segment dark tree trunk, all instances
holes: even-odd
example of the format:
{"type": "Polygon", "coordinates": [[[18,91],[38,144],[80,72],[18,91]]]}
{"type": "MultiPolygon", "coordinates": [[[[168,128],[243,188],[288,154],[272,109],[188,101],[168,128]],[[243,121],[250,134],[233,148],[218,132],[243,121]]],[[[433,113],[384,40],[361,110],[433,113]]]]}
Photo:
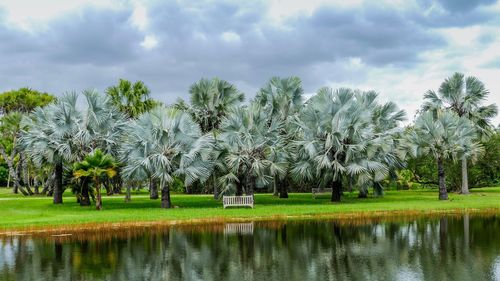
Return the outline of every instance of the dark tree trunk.
{"type": "Polygon", "coordinates": [[[217,184],[217,179],[215,173],[212,176],[213,180],[212,185],[213,183],[213,191],[214,199],[218,199],[219,197],[219,192],[217,184]]]}
{"type": "Polygon", "coordinates": [[[171,200],[170,195],[169,185],[163,183],[163,185],[161,191],[161,208],[172,208],[171,200]]]}
{"type": "Polygon", "coordinates": [[[113,191],[114,194],[121,194],[123,185],[123,180],[119,171],[118,171],[117,175],[111,180],[113,191]]]}
{"type": "Polygon", "coordinates": [[[360,188],[358,196],[358,198],[366,198],[368,197],[368,193],[367,189],[363,188],[360,188]]]}
{"type": "Polygon", "coordinates": [[[82,185],[81,191],[80,206],[90,206],[89,187],[89,179],[87,178],[82,178],[81,183],[81,187],[82,185]]]}
{"type": "Polygon", "coordinates": [[[254,195],[255,183],[255,178],[252,176],[251,176],[245,181],[246,185],[246,195],[250,195],[252,196],[254,195]]]}
{"type": "Polygon", "coordinates": [[[149,185],[150,199],[157,199],[159,198],[158,189],[157,180],[151,178],[149,182],[149,185]]]}
{"type": "Polygon", "coordinates": [[[107,195],[111,195],[113,194],[113,190],[110,184],[110,180],[108,179],[107,179],[103,182],[106,192],[107,195]]]}
{"type": "Polygon", "coordinates": [[[238,182],[236,182],[236,194],[234,195],[238,196],[242,196],[243,194],[243,180],[240,178],[238,182]]]}
{"type": "Polygon", "coordinates": [[[438,171],[439,185],[439,200],[448,200],[448,195],[446,187],[445,178],[445,174],[443,162],[443,159],[439,157],[437,160],[438,171]]]}
{"type": "Polygon", "coordinates": [[[341,202],[342,183],[341,179],[339,176],[338,179],[332,182],[332,191],[331,202],[341,202]]]}
{"type": "Polygon", "coordinates": [[[279,195],[278,184],[276,178],[274,178],[273,183],[273,196],[277,197],[279,195]]]}
{"type": "Polygon", "coordinates": [[[63,186],[62,188],[63,182],[63,166],[62,159],[55,164],[55,179],[53,191],[53,203],[56,204],[62,204],[63,202],[63,186]]]}
{"type": "Polygon", "coordinates": [[[101,191],[99,179],[97,176],[94,180],[96,188],[96,194],[97,198],[96,199],[96,210],[101,210],[102,208],[102,202],[101,191]]]}
{"type": "Polygon", "coordinates": [[[279,198],[288,198],[288,186],[289,182],[287,177],[286,177],[281,181],[280,182],[280,191],[279,198]]]}

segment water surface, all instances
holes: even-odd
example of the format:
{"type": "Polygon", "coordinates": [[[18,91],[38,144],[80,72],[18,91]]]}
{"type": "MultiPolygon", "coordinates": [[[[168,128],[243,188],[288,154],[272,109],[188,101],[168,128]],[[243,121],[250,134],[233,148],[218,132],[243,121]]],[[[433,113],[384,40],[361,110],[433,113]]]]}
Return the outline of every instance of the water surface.
{"type": "Polygon", "coordinates": [[[466,215],[450,217],[407,219],[403,222],[312,221],[221,224],[187,227],[173,227],[134,229],[117,229],[102,233],[87,232],[75,233],[71,236],[43,237],[24,236],[0,238],[0,280],[241,280],[467,280],[500,280],[500,216],[478,217],[466,215]]]}

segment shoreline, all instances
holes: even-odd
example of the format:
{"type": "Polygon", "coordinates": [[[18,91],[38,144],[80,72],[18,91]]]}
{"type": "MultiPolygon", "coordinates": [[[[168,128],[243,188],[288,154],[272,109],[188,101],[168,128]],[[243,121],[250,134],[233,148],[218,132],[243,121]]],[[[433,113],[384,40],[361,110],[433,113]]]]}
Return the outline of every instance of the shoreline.
{"type": "Polygon", "coordinates": [[[42,226],[34,226],[12,227],[0,228],[0,238],[17,237],[62,237],[69,236],[80,233],[94,233],[124,230],[164,229],[174,227],[188,227],[207,228],[228,223],[270,223],[274,222],[281,223],[300,221],[336,221],[340,224],[366,224],[384,222],[393,222],[425,218],[434,218],[442,216],[461,216],[465,214],[469,214],[475,216],[495,216],[500,215],[500,207],[498,208],[463,208],[449,209],[423,210],[403,210],[381,211],[341,212],[312,214],[308,215],[277,215],[246,217],[219,217],[195,219],[149,220],[139,221],[96,222],[90,223],[62,224],[58,224],[42,226]]]}

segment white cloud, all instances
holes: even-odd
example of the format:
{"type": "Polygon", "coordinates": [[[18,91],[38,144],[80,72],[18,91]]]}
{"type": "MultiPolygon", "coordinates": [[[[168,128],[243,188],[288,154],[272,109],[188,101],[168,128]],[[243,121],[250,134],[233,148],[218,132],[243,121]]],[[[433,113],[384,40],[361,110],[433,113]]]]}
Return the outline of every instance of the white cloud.
{"type": "Polygon", "coordinates": [[[236,33],[231,31],[225,31],[227,32],[223,32],[221,35],[222,40],[229,43],[239,43],[241,40],[240,36],[236,33]]]}
{"type": "Polygon", "coordinates": [[[147,10],[145,6],[141,3],[137,2],[133,5],[134,7],[133,12],[131,17],[131,21],[133,25],[137,27],[139,30],[144,31],[148,26],[148,19],[147,10]]]}
{"type": "Polygon", "coordinates": [[[143,40],[140,44],[144,49],[150,50],[156,48],[158,45],[158,41],[155,35],[146,35],[143,40]]]}

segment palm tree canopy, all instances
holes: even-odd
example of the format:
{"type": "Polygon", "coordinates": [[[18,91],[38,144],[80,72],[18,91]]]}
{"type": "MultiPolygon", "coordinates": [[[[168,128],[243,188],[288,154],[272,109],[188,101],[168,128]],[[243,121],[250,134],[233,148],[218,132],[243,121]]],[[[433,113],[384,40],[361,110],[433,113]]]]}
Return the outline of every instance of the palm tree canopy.
{"type": "Polygon", "coordinates": [[[171,108],[157,107],[149,112],[145,113],[132,122],[129,126],[121,148],[121,157],[125,165],[123,172],[125,177],[143,180],[151,177],[159,179],[166,183],[171,183],[174,176],[184,176],[186,185],[190,185],[197,180],[204,181],[211,175],[211,165],[209,158],[214,139],[209,136],[203,136],[199,127],[192,119],[188,113],[171,108]]]}
{"type": "Polygon", "coordinates": [[[134,83],[124,79],[120,79],[118,85],[110,87],[106,90],[106,93],[110,98],[111,103],[115,106],[122,112],[126,114],[129,118],[134,118],[141,114],[150,110],[159,104],[157,102],[149,97],[150,93],[149,89],[142,81],[138,81],[134,83]]]}
{"type": "Polygon", "coordinates": [[[221,121],[231,108],[241,103],[244,99],[244,94],[238,90],[235,86],[228,82],[217,78],[210,79],[202,79],[191,86],[189,91],[190,95],[190,100],[192,107],[192,115],[194,119],[200,126],[204,133],[218,128],[221,121]]]}
{"type": "Polygon", "coordinates": [[[219,149],[223,149],[223,161],[226,167],[225,175],[219,179],[222,185],[231,185],[238,181],[243,177],[249,176],[254,178],[259,188],[268,185],[274,176],[284,173],[284,167],[285,163],[271,160],[272,151],[284,146],[280,142],[281,140],[278,135],[283,123],[275,121],[268,125],[268,116],[259,105],[253,103],[247,107],[237,108],[222,121],[218,140],[220,144],[219,149]]]}
{"type": "Polygon", "coordinates": [[[261,105],[270,116],[284,120],[301,110],[303,103],[303,91],[300,77],[292,76],[287,78],[273,77],[258,93],[254,101],[261,105]]]}
{"type": "Polygon", "coordinates": [[[70,161],[76,160],[75,156],[78,149],[73,137],[79,133],[79,125],[82,119],[82,113],[78,111],[76,106],[77,96],[75,93],[69,93],[58,99],[56,103],[43,107],[36,108],[29,116],[25,116],[20,123],[22,127],[19,144],[32,160],[35,164],[40,165],[45,162],[52,163],[63,160],[70,161]]]}
{"type": "Polygon", "coordinates": [[[86,156],[83,161],[75,163],[73,166],[73,173],[76,178],[83,177],[87,177],[98,178],[104,175],[110,178],[112,178],[117,174],[116,169],[116,163],[114,159],[111,155],[103,153],[100,149],[96,149],[91,153],[86,156]]]}
{"type": "Polygon", "coordinates": [[[466,118],[458,116],[454,111],[448,110],[443,111],[438,111],[437,114],[430,112],[425,112],[418,117],[413,128],[408,135],[409,139],[408,143],[412,145],[412,155],[420,155],[431,154],[436,158],[448,159],[446,158],[456,159],[458,155],[463,154],[474,155],[481,151],[481,145],[475,141],[477,134],[472,122],[466,118]]]}
{"type": "Polygon", "coordinates": [[[398,111],[394,104],[377,105],[376,100],[377,96],[376,92],[362,92],[344,88],[334,90],[330,88],[321,88],[317,94],[307,101],[298,121],[302,136],[300,140],[294,142],[297,151],[291,174],[298,180],[306,180],[319,179],[321,184],[325,184],[343,175],[357,177],[359,181],[380,180],[387,175],[390,158],[395,160],[396,156],[388,157],[393,152],[395,144],[393,134],[398,132],[399,121],[403,120],[405,115],[403,111],[398,111]]]}
{"type": "Polygon", "coordinates": [[[473,122],[476,126],[480,135],[488,135],[493,127],[490,122],[492,118],[496,116],[498,112],[497,106],[494,104],[483,106],[482,105],[489,93],[482,82],[477,77],[466,77],[461,73],[454,73],[451,77],[447,78],[441,85],[437,93],[431,90],[425,93],[424,98],[424,103],[422,109],[425,111],[431,111],[435,112],[441,109],[448,109],[454,111],[458,116],[467,118],[473,122]]]}

